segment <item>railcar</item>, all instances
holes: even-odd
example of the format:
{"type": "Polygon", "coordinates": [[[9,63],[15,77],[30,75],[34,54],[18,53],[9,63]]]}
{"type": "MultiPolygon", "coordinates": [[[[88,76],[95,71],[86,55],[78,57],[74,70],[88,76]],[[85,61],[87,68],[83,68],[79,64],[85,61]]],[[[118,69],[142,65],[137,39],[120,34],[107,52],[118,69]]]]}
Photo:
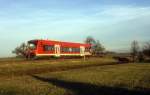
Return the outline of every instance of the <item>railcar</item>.
{"type": "Polygon", "coordinates": [[[90,56],[91,54],[91,45],[89,44],[76,43],[70,42],[55,41],[53,40],[31,40],[29,41],[28,42],[28,47],[29,47],[26,52],[26,57],[28,58],[32,58],[44,56],[54,57],[69,56],[90,56]]]}

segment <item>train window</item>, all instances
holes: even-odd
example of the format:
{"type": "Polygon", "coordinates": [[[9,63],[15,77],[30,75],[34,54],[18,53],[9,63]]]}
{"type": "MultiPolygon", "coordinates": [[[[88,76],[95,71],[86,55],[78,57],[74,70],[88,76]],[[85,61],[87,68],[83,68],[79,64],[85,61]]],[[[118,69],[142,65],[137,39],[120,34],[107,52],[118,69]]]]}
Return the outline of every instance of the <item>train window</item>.
{"type": "Polygon", "coordinates": [[[61,52],[80,52],[80,48],[74,48],[62,47],[61,50],[61,52]]]}
{"type": "Polygon", "coordinates": [[[69,48],[65,47],[67,48],[64,48],[65,53],[66,52],[69,52],[69,48]]]}
{"type": "Polygon", "coordinates": [[[61,52],[71,52],[73,50],[70,48],[66,47],[62,47],[61,50],[61,52]]]}
{"type": "Polygon", "coordinates": [[[72,48],[72,52],[80,52],[80,48],[72,48]]]}
{"type": "Polygon", "coordinates": [[[54,46],[52,45],[44,45],[43,49],[44,47],[44,51],[54,51],[54,46]]]}
{"type": "Polygon", "coordinates": [[[75,48],[72,48],[72,52],[75,52],[76,51],[75,48]]]}

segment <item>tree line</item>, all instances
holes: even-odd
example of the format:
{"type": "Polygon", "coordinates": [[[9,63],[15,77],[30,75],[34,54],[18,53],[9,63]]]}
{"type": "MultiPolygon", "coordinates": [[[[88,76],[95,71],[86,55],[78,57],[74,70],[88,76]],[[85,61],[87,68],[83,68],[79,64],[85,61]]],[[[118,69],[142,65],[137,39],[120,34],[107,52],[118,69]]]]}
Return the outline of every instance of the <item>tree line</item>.
{"type": "Polygon", "coordinates": [[[145,61],[143,60],[147,57],[150,58],[150,42],[143,43],[145,44],[140,48],[138,41],[136,41],[134,40],[131,44],[131,55],[133,62],[136,62],[137,60],[140,61],[145,61]]]}
{"type": "MultiPolygon", "coordinates": [[[[131,47],[130,54],[133,61],[134,62],[138,61],[136,60],[142,61],[146,58],[148,58],[146,57],[150,58],[150,42],[146,42],[142,47],[140,47],[138,41],[134,41],[131,43],[131,47]]],[[[91,36],[89,36],[85,38],[84,43],[89,44],[91,44],[91,48],[90,52],[91,52],[93,56],[104,56],[102,55],[106,54],[106,50],[104,46],[100,43],[100,41],[95,39],[91,36]]],[[[27,45],[29,44],[23,43],[22,44],[15,48],[12,52],[13,53],[20,57],[20,56],[22,57],[26,57],[25,55],[26,51],[27,53],[30,47],[27,45]]]]}

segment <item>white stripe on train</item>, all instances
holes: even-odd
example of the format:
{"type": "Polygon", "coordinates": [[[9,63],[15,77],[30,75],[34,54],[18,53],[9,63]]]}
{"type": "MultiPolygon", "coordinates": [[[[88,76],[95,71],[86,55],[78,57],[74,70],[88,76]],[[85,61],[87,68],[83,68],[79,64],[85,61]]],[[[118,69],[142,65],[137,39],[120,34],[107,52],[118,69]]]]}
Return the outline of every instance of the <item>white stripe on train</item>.
{"type": "Polygon", "coordinates": [[[88,55],[92,55],[89,53],[87,54],[36,54],[36,56],[81,56],[88,55]]]}

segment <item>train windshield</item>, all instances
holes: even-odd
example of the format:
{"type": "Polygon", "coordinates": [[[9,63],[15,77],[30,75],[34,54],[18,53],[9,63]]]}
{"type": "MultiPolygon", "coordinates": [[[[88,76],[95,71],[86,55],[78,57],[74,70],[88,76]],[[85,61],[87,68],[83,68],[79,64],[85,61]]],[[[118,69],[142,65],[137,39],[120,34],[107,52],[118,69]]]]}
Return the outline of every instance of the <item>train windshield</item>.
{"type": "Polygon", "coordinates": [[[37,46],[37,42],[35,41],[30,41],[29,40],[28,45],[31,50],[35,50],[37,46]]]}

